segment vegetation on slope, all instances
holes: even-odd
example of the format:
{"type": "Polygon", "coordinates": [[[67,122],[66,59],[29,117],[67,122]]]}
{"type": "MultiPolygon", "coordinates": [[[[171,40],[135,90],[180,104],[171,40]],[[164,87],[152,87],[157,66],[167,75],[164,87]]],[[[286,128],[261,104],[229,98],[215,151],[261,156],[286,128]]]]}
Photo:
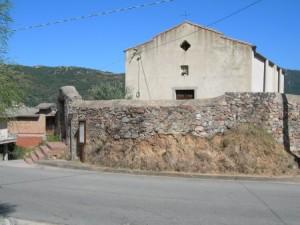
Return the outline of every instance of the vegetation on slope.
{"type": "Polygon", "coordinates": [[[126,168],[142,170],[163,171],[194,172],[217,174],[241,174],[264,175],[273,175],[296,174],[299,172],[298,165],[295,161],[294,157],[287,153],[282,145],[278,144],[273,137],[260,127],[256,127],[250,124],[244,124],[223,133],[215,135],[209,138],[201,138],[190,134],[186,135],[174,134],[157,134],[148,138],[136,141],[129,140],[116,140],[114,139],[102,140],[92,146],[88,147],[87,161],[93,164],[97,165],[120,168],[126,168]],[[95,151],[91,150],[96,147],[95,151]]]}
{"type": "Polygon", "coordinates": [[[126,88],[124,82],[120,82],[119,80],[105,80],[99,84],[95,85],[90,89],[89,88],[89,93],[92,99],[95,100],[103,100],[120,99],[127,98],[125,99],[130,99],[132,98],[132,94],[130,90],[126,88]]]}
{"type": "Polygon", "coordinates": [[[24,93],[24,103],[30,106],[34,106],[42,102],[56,102],[59,88],[63,86],[70,85],[75,86],[78,91],[83,97],[85,99],[95,99],[95,97],[91,95],[92,91],[89,90],[95,86],[104,84],[108,87],[117,83],[119,87],[124,87],[124,76],[121,74],[114,74],[97,70],[77,67],[56,67],[36,66],[34,67],[18,65],[5,65],[6,68],[11,78],[17,83],[19,87],[24,93]]]}

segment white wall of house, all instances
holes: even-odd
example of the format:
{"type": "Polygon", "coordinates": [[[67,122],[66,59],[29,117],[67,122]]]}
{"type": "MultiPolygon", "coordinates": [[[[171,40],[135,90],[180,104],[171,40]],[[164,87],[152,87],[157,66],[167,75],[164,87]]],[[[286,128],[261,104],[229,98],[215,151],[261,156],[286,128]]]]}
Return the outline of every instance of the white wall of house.
{"type": "Polygon", "coordinates": [[[270,92],[272,91],[273,83],[272,71],[271,69],[268,61],[266,61],[266,66],[265,77],[266,75],[265,83],[266,81],[265,86],[265,90],[266,92],[270,92]]]}
{"type": "Polygon", "coordinates": [[[256,57],[253,53],[252,64],[252,74],[251,91],[254,92],[263,92],[264,90],[264,75],[265,61],[262,59],[258,57],[256,57]]]}
{"type": "Polygon", "coordinates": [[[279,71],[277,66],[275,65],[273,66],[274,70],[274,92],[279,92],[279,84],[280,86],[279,81],[279,71]]]}
{"type": "Polygon", "coordinates": [[[276,65],[272,64],[268,62],[266,66],[266,87],[265,91],[268,92],[278,92],[278,76],[277,69],[276,65]]]}
{"type": "Polygon", "coordinates": [[[281,68],[279,68],[268,60],[259,55],[253,54],[252,69],[252,86],[251,91],[256,92],[277,92],[284,93],[284,76],[281,68]]]}
{"type": "Polygon", "coordinates": [[[280,81],[279,79],[280,85],[280,93],[284,93],[284,77],[282,69],[280,69],[280,74],[279,72],[280,81]]]}

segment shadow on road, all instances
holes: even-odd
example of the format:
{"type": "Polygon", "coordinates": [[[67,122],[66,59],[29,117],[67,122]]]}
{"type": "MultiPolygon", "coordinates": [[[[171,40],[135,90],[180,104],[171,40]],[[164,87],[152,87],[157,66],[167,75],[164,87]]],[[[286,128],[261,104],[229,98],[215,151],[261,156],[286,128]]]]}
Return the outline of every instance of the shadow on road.
{"type": "Polygon", "coordinates": [[[15,211],[16,205],[14,205],[7,203],[1,203],[0,201],[0,217],[5,217],[12,213],[16,211],[16,209],[15,211]]]}

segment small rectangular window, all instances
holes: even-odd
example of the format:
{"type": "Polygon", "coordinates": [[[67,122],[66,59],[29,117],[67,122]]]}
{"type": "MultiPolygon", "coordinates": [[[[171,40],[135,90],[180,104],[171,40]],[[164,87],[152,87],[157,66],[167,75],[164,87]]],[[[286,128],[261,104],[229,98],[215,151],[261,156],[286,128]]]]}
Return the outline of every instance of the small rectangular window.
{"type": "Polygon", "coordinates": [[[186,76],[189,75],[189,66],[187,65],[182,65],[181,68],[181,74],[182,76],[186,76]]]}
{"type": "Polygon", "coordinates": [[[194,91],[195,90],[176,90],[176,100],[180,100],[193,99],[195,98],[194,91]]]}

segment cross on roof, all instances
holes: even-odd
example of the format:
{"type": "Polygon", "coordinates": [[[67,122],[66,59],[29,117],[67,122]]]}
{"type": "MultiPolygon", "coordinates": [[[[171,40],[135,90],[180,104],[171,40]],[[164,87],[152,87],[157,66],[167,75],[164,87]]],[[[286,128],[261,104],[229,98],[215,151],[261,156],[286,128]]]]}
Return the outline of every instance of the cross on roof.
{"type": "Polygon", "coordinates": [[[189,19],[188,18],[191,14],[190,15],[187,11],[183,11],[185,12],[181,15],[179,16],[184,17],[185,20],[189,19]]]}

